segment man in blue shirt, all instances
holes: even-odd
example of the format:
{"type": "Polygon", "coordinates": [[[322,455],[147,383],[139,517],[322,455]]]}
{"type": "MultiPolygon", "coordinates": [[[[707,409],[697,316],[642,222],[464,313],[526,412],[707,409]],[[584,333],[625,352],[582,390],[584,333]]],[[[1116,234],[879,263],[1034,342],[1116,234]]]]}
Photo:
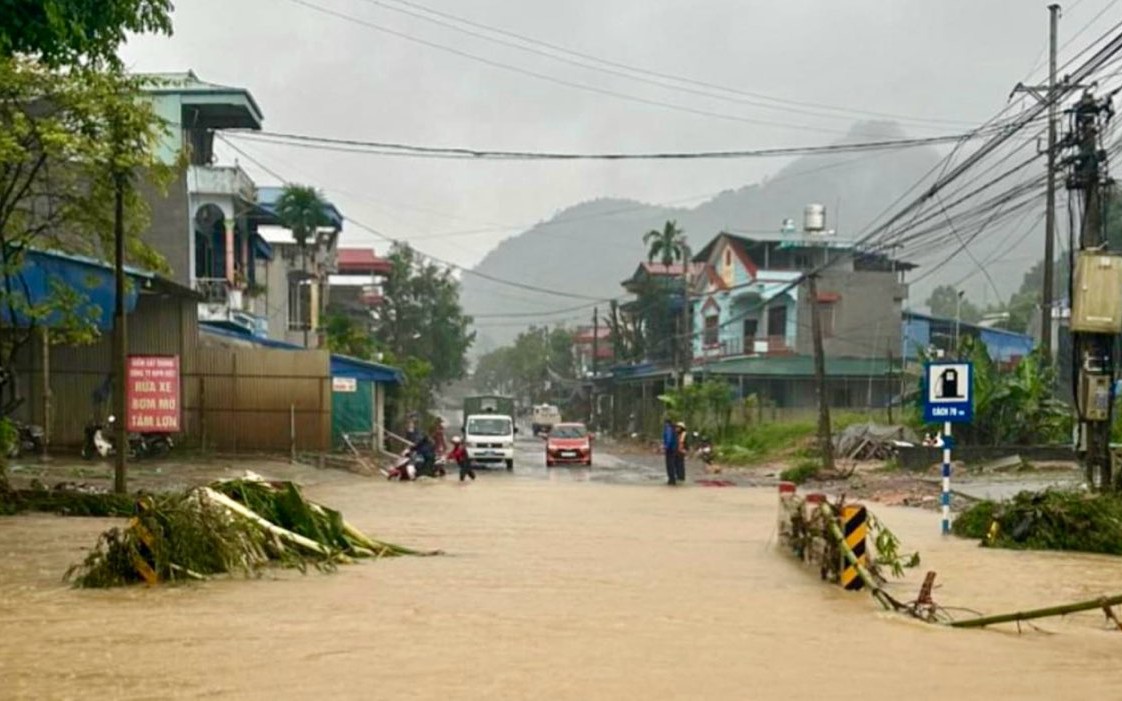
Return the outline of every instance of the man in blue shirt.
{"type": "Polygon", "coordinates": [[[678,437],[676,428],[670,418],[666,418],[664,425],[662,441],[666,469],[668,481],[668,485],[676,485],[676,464],[677,460],[676,456],[678,445],[678,437]]]}

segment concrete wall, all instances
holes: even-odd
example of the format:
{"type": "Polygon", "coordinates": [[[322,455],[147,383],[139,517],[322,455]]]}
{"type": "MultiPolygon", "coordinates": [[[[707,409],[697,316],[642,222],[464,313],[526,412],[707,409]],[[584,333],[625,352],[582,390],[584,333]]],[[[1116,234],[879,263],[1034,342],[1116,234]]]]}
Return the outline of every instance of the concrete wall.
{"type": "MultiPolygon", "coordinates": [[[[889,272],[850,272],[825,270],[818,280],[818,293],[835,293],[841,297],[838,301],[820,306],[823,315],[833,314],[832,333],[824,337],[824,350],[827,355],[838,357],[869,357],[886,358],[889,351],[898,359],[901,355],[901,324],[902,306],[907,293],[907,286],[898,282],[896,274],[889,272]]],[[[813,342],[809,298],[803,293],[798,304],[798,320],[796,352],[801,355],[813,355],[813,342]]]]}
{"type": "Polygon", "coordinates": [[[165,257],[171,268],[170,279],[186,287],[190,286],[193,273],[192,265],[194,242],[192,231],[192,214],[189,209],[186,176],[181,173],[168,187],[164,194],[144,178],[138,178],[138,191],[151,208],[150,224],[142,235],[142,239],[165,257]]]}
{"type": "Polygon", "coordinates": [[[254,313],[268,320],[268,337],[273,340],[288,341],[288,277],[289,266],[282,254],[282,247],[274,245],[274,259],[270,261],[257,261],[257,283],[265,286],[265,292],[252,300],[254,313]]]}

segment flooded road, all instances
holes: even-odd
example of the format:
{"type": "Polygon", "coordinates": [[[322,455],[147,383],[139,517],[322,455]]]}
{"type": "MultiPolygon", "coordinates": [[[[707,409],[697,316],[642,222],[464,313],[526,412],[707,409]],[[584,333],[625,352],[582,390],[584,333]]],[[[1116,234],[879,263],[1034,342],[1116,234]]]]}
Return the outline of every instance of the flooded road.
{"type": "MultiPolygon", "coordinates": [[[[58,579],[110,521],[34,515],[0,519],[0,699],[100,698],[611,699],[1117,699],[1122,673],[1116,663],[1122,635],[1091,613],[1039,622],[1040,630],[955,631],[881,614],[866,594],[847,594],[824,583],[775,547],[776,494],[769,489],[604,485],[570,472],[518,474],[485,472],[476,483],[398,484],[310,470],[309,496],[340,508],[355,525],[394,542],[448,551],[446,557],[391,560],[343,567],[334,575],[271,572],[258,581],[233,580],[154,590],[74,591],[58,579]]],[[[939,536],[937,516],[921,510],[878,508],[877,513],[925,562],[893,593],[912,599],[926,568],[939,571],[938,602],[993,613],[1084,599],[1120,590],[1119,561],[1106,557],[990,551],[939,536]]]]}

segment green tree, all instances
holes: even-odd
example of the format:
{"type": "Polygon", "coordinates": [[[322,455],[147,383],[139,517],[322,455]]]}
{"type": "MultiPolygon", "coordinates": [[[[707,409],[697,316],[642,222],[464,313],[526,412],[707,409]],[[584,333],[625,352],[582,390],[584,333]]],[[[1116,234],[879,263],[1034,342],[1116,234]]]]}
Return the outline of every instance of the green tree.
{"type": "Polygon", "coordinates": [[[46,298],[30,299],[21,280],[28,250],[54,249],[104,259],[114,246],[114,195],[119,184],[124,188],[124,226],[129,263],[158,272],[167,271],[166,261],[139,238],[149,222],[149,208],[132,183],[139,173],[158,186],[168,184],[178,165],[161,163],[157,148],[166,132],[162,121],[155,115],[151,103],[140,98],[140,82],[117,71],[55,71],[25,59],[0,59],[0,270],[5,278],[0,290],[0,305],[10,322],[19,320],[0,340],[0,365],[9,366],[12,356],[45,317],[52,316],[52,341],[73,343],[93,340],[97,334],[89,314],[78,313],[88,299],[83,291],[56,286],[46,298]]]}
{"type": "Polygon", "coordinates": [[[558,396],[557,387],[572,383],[576,377],[576,365],[573,347],[573,334],[570,330],[560,327],[550,330],[543,327],[532,327],[517,336],[513,344],[496,349],[480,358],[477,364],[473,379],[477,389],[481,391],[499,391],[527,398],[534,403],[543,403],[556,400],[558,396]]]}
{"type": "Polygon", "coordinates": [[[314,239],[319,228],[329,224],[325,211],[325,203],[319,192],[314,187],[295,184],[290,184],[285,186],[276,204],[277,215],[284,227],[291,230],[295,241],[303,254],[310,238],[314,239]]]}
{"type": "Polygon", "coordinates": [[[388,254],[391,270],[383,286],[383,300],[373,334],[378,346],[386,352],[387,358],[396,359],[409,377],[409,368],[424,369],[424,380],[410,376],[410,381],[423,382],[413,394],[413,401],[431,401],[432,393],[437,387],[463,377],[466,371],[466,355],[476,335],[468,330],[472,319],[464,313],[460,303],[460,286],[449,270],[425,260],[406,244],[395,244],[388,254]]]}
{"type": "Polygon", "coordinates": [[[958,318],[967,323],[975,323],[981,320],[983,314],[982,310],[964,296],[959,303],[958,298],[958,292],[951,285],[940,285],[933,290],[926,303],[932,315],[938,317],[952,319],[958,318]]]}
{"type": "Polygon", "coordinates": [[[376,360],[378,350],[377,345],[371,333],[363,329],[346,315],[334,313],[328,315],[325,324],[325,334],[327,347],[333,353],[337,353],[365,360],[376,360]]]}
{"type": "Polygon", "coordinates": [[[671,220],[666,222],[662,230],[653,229],[644,234],[643,241],[648,248],[648,261],[652,262],[657,258],[662,263],[667,266],[682,260],[685,250],[682,239],[684,231],[678,226],[676,221],[671,220]]]}
{"type": "MultiPolygon", "coordinates": [[[[302,277],[309,278],[307,254],[309,239],[315,243],[319,228],[329,223],[324,209],[326,204],[317,190],[310,186],[288,184],[284,188],[276,204],[277,216],[283,226],[291,230],[300,254],[302,277]]],[[[311,329],[305,325],[304,338],[306,346],[311,329]]]]}
{"type": "Polygon", "coordinates": [[[159,33],[170,35],[172,31],[171,13],[173,8],[171,0],[0,0],[0,57],[26,56],[34,58],[51,67],[69,67],[94,64],[118,65],[117,48],[126,40],[126,33],[159,33]]]}
{"type": "MultiPolygon", "coordinates": [[[[1012,369],[1002,369],[990,359],[986,345],[970,336],[962,341],[962,355],[973,363],[972,391],[974,406],[974,420],[955,428],[955,439],[971,445],[1037,445],[1070,440],[1072,416],[1069,408],[1061,401],[1053,398],[1052,389],[1055,385],[1055,369],[1035,350],[1012,369]]],[[[916,400],[920,402],[926,388],[921,386],[916,400]]]]}

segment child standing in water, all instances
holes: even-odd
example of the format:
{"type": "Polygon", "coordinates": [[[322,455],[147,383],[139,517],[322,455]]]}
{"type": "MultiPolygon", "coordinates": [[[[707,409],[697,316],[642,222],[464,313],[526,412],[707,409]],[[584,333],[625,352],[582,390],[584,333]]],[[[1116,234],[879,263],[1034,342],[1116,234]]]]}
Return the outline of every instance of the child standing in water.
{"type": "Polygon", "coordinates": [[[452,439],[453,447],[452,451],[448,454],[447,458],[456,462],[459,467],[459,478],[462,483],[466,477],[470,477],[473,482],[476,478],[475,474],[471,467],[470,461],[466,449],[460,436],[454,436],[452,439]]]}

